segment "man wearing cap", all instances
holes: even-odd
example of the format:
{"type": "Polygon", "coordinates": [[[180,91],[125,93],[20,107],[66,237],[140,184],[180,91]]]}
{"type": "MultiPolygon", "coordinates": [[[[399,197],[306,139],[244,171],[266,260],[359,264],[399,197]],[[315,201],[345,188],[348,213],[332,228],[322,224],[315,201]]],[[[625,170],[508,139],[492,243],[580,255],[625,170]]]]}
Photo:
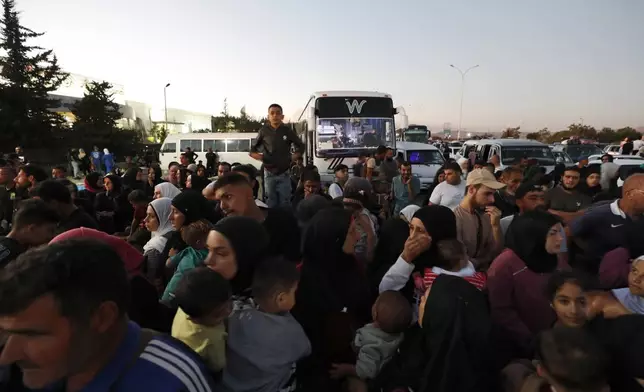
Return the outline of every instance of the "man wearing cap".
{"type": "Polygon", "coordinates": [[[464,198],[454,210],[456,218],[458,239],[465,245],[468,256],[477,269],[485,271],[493,260],[499,253],[503,245],[503,240],[500,223],[501,211],[494,206],[494,194],[498,189],[502,189],[506,185],[497,181],[493,174],[484,169],[475,169],[467,176],[467,190],[464,198]]]}
{"type": "MultiPolygon", "coordinates": [[[[515,193],[515,203],[519,210],[518,214],[522,214],[525,212],[534,210],[539,208],[545,210],[545,193],[542,186],[534,182],[524,182],[519,185],[515,193]]],[[[517,214],[512,214],[501,219],[500,222],[503,237],[504,235],[504,238],[510,225],[517,214]]]]}

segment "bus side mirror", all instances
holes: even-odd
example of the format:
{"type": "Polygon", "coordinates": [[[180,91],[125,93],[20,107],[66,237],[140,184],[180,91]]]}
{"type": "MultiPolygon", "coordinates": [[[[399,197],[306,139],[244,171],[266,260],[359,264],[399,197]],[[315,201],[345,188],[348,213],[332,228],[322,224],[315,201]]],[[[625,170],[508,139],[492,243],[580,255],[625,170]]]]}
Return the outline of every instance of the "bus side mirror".
{"type": "Polygon", "coordinates": [[[316,129],[316,124],[315,109],[314,107],[310,107],[307,114],[307,129],[310,131],[315,131],[316,129]]]}

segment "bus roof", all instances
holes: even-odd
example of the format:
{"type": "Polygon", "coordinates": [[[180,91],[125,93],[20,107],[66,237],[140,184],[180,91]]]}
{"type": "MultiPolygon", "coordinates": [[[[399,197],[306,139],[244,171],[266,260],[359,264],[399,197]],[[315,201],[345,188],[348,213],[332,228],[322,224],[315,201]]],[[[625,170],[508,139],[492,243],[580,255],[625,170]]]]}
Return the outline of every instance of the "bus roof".
{"type": "Polygon", "coordinates": [[[225,132],[212,132],[208,133],[185,133],[169,134],[164,141],[186,140],[187,139],[197,140],[201,139],[206,140],[234,139],[256,138],[258,134],[255,132],[245,132],[241,133],[225,132]]]}
{"type": "Polygon", "coordinates": [[[391,98],[391,95],[386,93],[366,91],[354,91],[349,90],[345,91],[320,91],[312,93],[312,98],[317,98],[325,96],[330,97],[372,97],[387,98],[391,98]]]}

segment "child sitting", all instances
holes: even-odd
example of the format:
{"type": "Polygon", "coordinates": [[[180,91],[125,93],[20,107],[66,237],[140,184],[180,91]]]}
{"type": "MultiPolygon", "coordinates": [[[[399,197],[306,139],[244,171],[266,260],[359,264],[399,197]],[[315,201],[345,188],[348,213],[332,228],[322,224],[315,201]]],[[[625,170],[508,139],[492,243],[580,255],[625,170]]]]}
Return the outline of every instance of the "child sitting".
{"type": "Polygon", "coordinates": [[[224,390],[239,392],[270,392],[294,390],[295,385],[295,362],[311,354],[310,343],[301,326],[289,312],[295,304],[295,294],[299,280],[299,272],[294,264],[280,258],[266,261],[256,268],[252,285],[252,293],[259,308],[241,310],[231,315],[228,321],[227,364],[222,377],[224,390]]]}
{"type": "MultiPolygon", "coordinates": [[[[357,377],[365,382],[375,378],[386,363],[391,359],[403,339],[403,333],[410,325],[412,321],[412,310],[408,300],[400,293],[396,291],[385,291],[379,295],[372,308],[373,323],[368,324],[357,330],[354,342],[354,346],[358,353],[355,365],[349,364],[334,364],[331,373],[332,378],[337,379],[345,377],[357,377]]],[[[350,378],[349,390],[366,390],[366,385],[360,389],[350,378]]]]}
{"type": "Polygon", "coordinates": [[[210,222],[203,220],[198,220],[181,229],[181,235],[184,242],[188,245],[185,249],[168,259],[166,266],[174,270],[175,272],[167,285],[161,299],[162,302],[173,307],[177,307],[173,304],[175,288],[184,273],[197,267],[204,265],[204,261],[208,253],[206,246],[206,240],[211,228],[210,222]]]}
{"type": "Polygon", "coordinates": [[[440,264],[431,268],[426,268],[422,277],[419,272],[413,275],[416,288],[423,293],[431,286],[436,277],[442,274],[452,275],[461,277],[473,285],[480,290],[485,290],[487,278],[484,273],[476,271],[474,266],[468,259],[465,247],[458,239],[453,238],[440,241],[437,244],[438,252],[442,260],[440,264]]]}
{"type": "Polygon", "coordinates": [[[225,367],[226,361],[225,350],[226,330],[224,321],[229,315],[232,309],[232,290],[229,282],[218,273],[206,267],[199,267],[186,272],[179,282],[174,293],[176,303],[179,307],[173,321],[171,335],[187,345],[203,358],[208,368],[214,372],[219,372],[225,367]]]}

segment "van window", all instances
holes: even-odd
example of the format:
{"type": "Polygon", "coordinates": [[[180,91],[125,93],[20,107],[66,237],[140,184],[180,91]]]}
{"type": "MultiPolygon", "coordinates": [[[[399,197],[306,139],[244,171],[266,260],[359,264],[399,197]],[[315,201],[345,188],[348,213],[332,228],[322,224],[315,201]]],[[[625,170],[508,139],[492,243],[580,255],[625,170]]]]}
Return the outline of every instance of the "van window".
{"type": "Polygon", "coordinates": [[[185,139],[180,141],[180,148],[183,153],[187,147],[191,148],[193,152],[201,152],[202,150],[202,140],[198,139],[185,139]]]}
{"type": "Polygon", "coordinates": [[[161,151],[163,153],[176,153],[176,143],[165,143],[161,151]]]}
{"type": "Polygon", "coordinates": [[[212,148],[214,152],[225,152],[226,150],[226,141],[221,139],[217,139],[215,140],[204,140],[204,151],[208,151],[208,148],[212,148]]]}
{"type": "Polygon", "coordinates": [[[229,139],[225,142],[227,142],[227,152],[250,152],[250,139],[229,139]]]}
{"type": "Polygon", "coordinates": [[[539,165],[544,166],[551,166],[555,165],[555,159],[549,147],[545,146],[517,146],[507,147],[503,146],[501,150],[501,160],[503,165],[512,165],[519,164],[522,158],[535,159],[537,160],[539,165]]]}
{"type": "Polygon", "coordinates": [[[440,151],[436,150],[408,150],[407,153],[408,160],[413,164],[422,164],[429,165],[433,164],[442,165],[444,164],[444,156],[440,151]]]}

